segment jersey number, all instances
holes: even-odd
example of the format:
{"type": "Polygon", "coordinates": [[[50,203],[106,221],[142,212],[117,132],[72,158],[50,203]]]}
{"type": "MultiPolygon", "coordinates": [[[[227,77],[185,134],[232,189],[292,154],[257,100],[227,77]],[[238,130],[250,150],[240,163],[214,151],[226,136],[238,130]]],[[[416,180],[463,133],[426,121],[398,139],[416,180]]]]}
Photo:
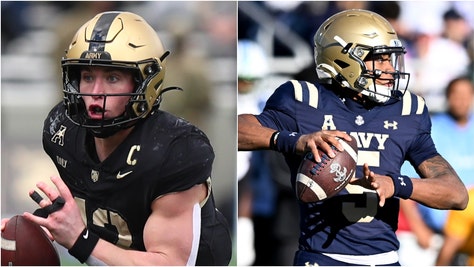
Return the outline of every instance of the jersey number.
{"type": "Polygon", "coordinates": [[[353,222],[371,222],[376,214],[378,206],[378,198],[376,192],[373,190],[368,190],[360,186],[348,184],[345,189],[351,194],[360,194],[366,197],[365,201],[365,205],[358,205],[354,202],[344,202],[342,208],[342,212],[348,221],[353,222]]]}
{"type": "MultiPolygon", "coordinates": [[[[132,242],[132,238],[131,233],[126,222],[118,213],[104,209],[100,208],[94,210],[92,216],[94,221],[92,221],[95,226],[100,227],[107,231],[108,233],[115,232],[117,236],[115,238],[117,245],[127,248],[131,246],[132,242]]],[[[79,207],[84,221],[87,222],[85,211],[85,200],[77,197],[74,198],[79,207]]]]}

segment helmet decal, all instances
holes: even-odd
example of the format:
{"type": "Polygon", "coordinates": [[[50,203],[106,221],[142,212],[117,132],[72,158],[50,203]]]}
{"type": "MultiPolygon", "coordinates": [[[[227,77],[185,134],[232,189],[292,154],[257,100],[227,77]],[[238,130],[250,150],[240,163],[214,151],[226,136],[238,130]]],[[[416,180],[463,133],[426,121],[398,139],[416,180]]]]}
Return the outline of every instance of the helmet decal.
{"type": "Polygon", "coordinates": [[[94,27],[91,33],[91,37],[89,40],[90,44],[89,45],[89,51],[93,51],[95,52],[100,51],[104,51],[105,45],[110,27],[119,13],[106,13],[102,15],[101,15],[94,27]]]}

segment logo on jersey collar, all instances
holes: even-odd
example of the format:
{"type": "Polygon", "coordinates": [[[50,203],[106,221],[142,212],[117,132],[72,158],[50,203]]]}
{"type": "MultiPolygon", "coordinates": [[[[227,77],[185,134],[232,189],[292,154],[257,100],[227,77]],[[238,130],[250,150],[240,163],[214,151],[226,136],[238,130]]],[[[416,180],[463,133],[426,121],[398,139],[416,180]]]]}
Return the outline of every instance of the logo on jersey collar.
{"type": "Polygon", "coordinates": [[[91,179],[94,183],[98,181],[99,177],[99,171],[95,170],[91,170],[91,179]]]}
{"type": "Polygon", "coordinates": [[[355,120],[355,123],[360,126],[364,124],[365,122],[362,116],[360,115],[358,115],[355,120]]]}
{"type": "Polygon", "coordinates": [[[396,121],[388,122],[390,121],[386,120],[384,122],[384,128],[387,129],[392,128],[393,130],[397,130],[398,128],[398,122],[396,121]]]}

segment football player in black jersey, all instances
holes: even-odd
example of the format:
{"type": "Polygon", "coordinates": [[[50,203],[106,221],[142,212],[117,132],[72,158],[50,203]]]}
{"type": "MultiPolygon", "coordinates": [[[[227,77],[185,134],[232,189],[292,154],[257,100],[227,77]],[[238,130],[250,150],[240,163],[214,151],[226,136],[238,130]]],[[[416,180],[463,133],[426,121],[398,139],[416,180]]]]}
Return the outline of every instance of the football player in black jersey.
{"type": "Polygon", "coordinates": [[[347,140],[356,139],[358,146],[358,163],[356,176],[347,187],[336,196],[314,203],[300,203],[300,231],[299,246],[294,259],[294,265],[399,265],[397,252],[399,245],[395,232],[397,228],[400,198],[411,199],[433,208],[446,209],[464,209],[468,201],[467,190],[452,167],[437,151],[430,134],[431,123],[428,110],[422,98],[407,91],[409,75],[403,68],[403,55],[405,51],[392,26],[378,14],[363,10],[346,10],[331,16],[319,28],[314,36],[314,49],[318,83],[292,80],[280,85],[268,99],[263,112],[259,114],[243,114],[238,116],[238,150],[273,149],[283,153],[291,171],[291,182],[294,187],[298,167],[305,152],[312,152],[317,162],[322,161],[316,149],[320,149],[334,157],[329,145],[343,149],[335,137],[347,140]],[[406,159],[417,169],[422,179],[414,179],[400,173],[401,166],[406,159]]]}
{"type": "Polygon", "coordinates": [[[97,15],[86,23],[77,31],[62,61],[64,101],[54,107],[45,120],[43,132],[43,147],[57,167],[60,176],[51,178],[57,190],[40,181],[36,186],[48,196],[43,199],[34,190],[30,193],[41,207],[34,214],[24,213],[25,217],[47,228],[53,238],[81,262],[94,265],[228,265],[231,257],[230,229],[223,215],[216,209],[211,186],[211,173],[214,156],[213,149],[207,137],[201,130],[182,119],[158,109],[162,93],[171,88],[161,88],[166,68],[164,61],[168,55],[154,29],[138,15],[128,12],[105,12],[97,15]]]}

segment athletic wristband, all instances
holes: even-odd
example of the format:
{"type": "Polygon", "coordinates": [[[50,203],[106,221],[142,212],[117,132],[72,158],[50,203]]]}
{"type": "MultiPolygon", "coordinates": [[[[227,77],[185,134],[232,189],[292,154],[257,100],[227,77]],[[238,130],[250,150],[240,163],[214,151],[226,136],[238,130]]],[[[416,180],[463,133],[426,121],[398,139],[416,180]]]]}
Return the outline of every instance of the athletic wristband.
{"type": "Polygon", "coordinates": [[[270,140],[269,141],[269,148],[272,150],[276,150],[276,141],[278,137],[278,136],[280,133],[279,131],[275,131],[271,136],[270,140]]]}
{"type": "Polygon", "coordinates": [[[99,240],[99,236],[85,228],[79,236],[72,247],[68,250],[69,254],[70,254],[76,258],[82,263],[86,262],[87,258],[88,259],[99,240]]]}
{"type": "Polygon", "coordinates": [[[391,177],[394,185],[394,195],[395,197],[399,197],[404,199],[408,199],[412,194],[413,190],[413,184],[410,178],[407,176],[399,174],[390,174],[389,176],[391,177]]]}
{"type": "Polygon", "coordinates": [[[299,139],[302,134],[296,132],[284,131],[280,131],[278,135],[275,142],[276,150],[280,152],[287,153],[295,153],[297,140],[299,139]]]}

